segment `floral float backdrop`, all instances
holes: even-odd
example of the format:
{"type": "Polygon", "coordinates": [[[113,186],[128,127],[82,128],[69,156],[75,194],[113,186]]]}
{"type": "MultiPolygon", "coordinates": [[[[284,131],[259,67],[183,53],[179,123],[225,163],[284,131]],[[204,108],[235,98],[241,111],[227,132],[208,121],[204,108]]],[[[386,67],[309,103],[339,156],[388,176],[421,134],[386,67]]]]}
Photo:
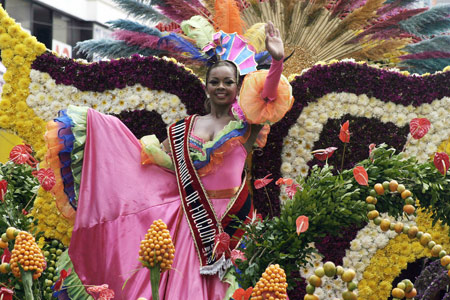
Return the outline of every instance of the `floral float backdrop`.
{"type": "MultiPolygon", "coordinates": [[[[272,172],[273,178],[307,176],[312,165],[320,163],[312,157],[311,150],[332,146],[344,148],[337,138],[340,124],[350,119],[350,142],[346,151],[345,169],[351,168],[357,162],[367,157],[369,144],[385,142],[399,150],[404,149],[407,156],[416,156],[422,162],[428,160],[436,151],[450,153],[450,68],[432,75],[417,76],[394,70],[386,70],[351,60],[321,64],[290,78],[296,102],[284,119],[272,126],[266,148],[254,152],[252,163],[252,178],[261,178],[272,172]],[[422,140],[411,139],[408,128],[410,120],[417,117],[430,119],[431,129],[422,140]]],[[[164,138],[166,125],[193,113],[204,113],[203,102],[205,98],[203,82],[191,71],[173,59],[147,58],[139,56],[95,63],[60,58],[46,51],[45,46],[27,33],[7,15],[4,10],[0,8],[0,45],[3,61],[7,69],[0,107],[0,127],[16,133],[32,146],[38,159],[43,160],[46,149],[44,140],[45,122],[55,117],[58,111],[71,104],[88,106],[105,113],[117,115],[138,137],[155,131],[160,139],[164,138]]],[[[390,291],[392,281],[407,264],[430,254],[422,247],[420,251],[413,242],[391,233],[383,233],[368,225],[354,231],[346,253],[336,257],[344,266],[356,269],[360,281],[358,289],[361,296],[377,291],[381,300],[390,291]],[[391,266],[392,275],[381,278],[380,268],[387,264],[391,266]],[[397,264],[391,264],[392,256],[397,259],[397,264]]],[[[38,220],[36,227],[47,238],[55,238],[69,245],[72,226],[57,210],[51,193],[39,188],[32,213],[38,220]]],[[[433,239],[440,242],[449,252],[448,227],[432,226],[430,216],[420,213],[417,218],[408,221],[433,234],[433,239]]],[[[266,187],[275,214],[279,213],[280,203],[288,197],[276,184],[266,187]]],[[[340,295],[344,287],[342,282],[329,280],[318,292],[329,296],[340,295]]],[[[269,211],[265,191],[254,190],[255,207],[265,214],[269,211]]],[[[340,158],[337,154],[329,163],[339,170],[340,158]]],[[[322,258],[316,257],[312,264],[320,266],[322,258]]],[[[311,269],[301,268],[301,275],[305,277],[311,269]]],[[[326,257],[325,251],[317,241],[317,248],[326,257]]]]}

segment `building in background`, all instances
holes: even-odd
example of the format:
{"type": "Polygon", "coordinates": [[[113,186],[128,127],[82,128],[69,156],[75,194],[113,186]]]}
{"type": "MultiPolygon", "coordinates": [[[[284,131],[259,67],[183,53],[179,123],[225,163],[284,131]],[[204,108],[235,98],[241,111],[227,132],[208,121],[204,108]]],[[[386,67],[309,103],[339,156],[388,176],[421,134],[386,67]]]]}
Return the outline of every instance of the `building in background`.
{"type": "Polygon", "coordinates": [[[111,0],[5,0],[0,0],[0,2],[11,17],[15,19],[17,23],[21,23],[22,27],[36,37],[41,42],[45,44],[47,48],[69,57],[76,58],[84,57],[82,55],[78,55],[72,50],[76,43],[88,39],[107,38],[112,31],[104,24],[108,21],[121,18],[127,18],[127,15],[111,0]]]}

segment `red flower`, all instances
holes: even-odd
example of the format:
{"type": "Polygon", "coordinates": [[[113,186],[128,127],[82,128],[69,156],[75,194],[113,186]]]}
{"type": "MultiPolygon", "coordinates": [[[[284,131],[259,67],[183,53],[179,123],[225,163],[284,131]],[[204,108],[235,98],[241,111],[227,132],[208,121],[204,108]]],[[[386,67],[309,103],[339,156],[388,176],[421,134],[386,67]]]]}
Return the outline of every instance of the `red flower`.
{"type": "Polygon", "coordinates": [[[17,164],[24,164],[26,163],[34,168],[37,164],[38,163],[36,159],[31,155],[32,151],[31,146],[30,146],[26,144],[22,145],[17,145],[13,147],[11,151],[9,156],[10,160],[17,164]]]}
{"type": "Polygon", "coordinates": [[[0,183],[0,199],[3,203],[4,201],[4,197],[7,191],[8,182],[5,180],[1,180],[0,183]]]}
{"type": "Polygon", "coordinates": [[[2,255],[1,256],[1,263],[9,263],[11,258],[11,253],[8,248],[5,248],[2,255]]]}
{"type": "Polygon", "coordinates": [[[50,168],[46,169],[41,169],[37,172],[36,176],[39,182],[44,190],[49,191],[53,188],[56,183],[56,181],[54,173],[52,169],[50,168]]]}
{"type": "Polygon", "coordinates": [[[28,215],[28,211],[26,211],[23,207],[22,212],[23,215],[28,215]]]}
{"type": "Polygon", "coordinates": [[[298,184],[293,183],[293,184],[286,187],[286,192],[289,198],[292,199],[294,197],[298,190],[298,186],[299,187],[301,186],[298,184]]]}
{"type": "Polygon", "coordinates": [[[450,166],[450,162],[448,154],[444,152],[438,152],[440,153],[436,153],[434,157],[434,164],[440,173],[444,175],[445,177],[447,170],[448,170],[450,166]]]}
{"type": "Polygon", "coordinates": [[[354,178],[360,185],[364,185],[368,186],[368,176],[367,172],[363,166],[358,166],[353,169],[354,178]]]}
{"type": "Polygon", "coordinates": [[[300,235],[300,233],[304,232],[308,229],[309,225],[309,219],[307,216],[301,215],[303,216],[299,216],[296,220],[296,230],[298,235],[300,235]]]}
{"type": "Polygon", "coordinates": [[[269,183],[273,181],[273,178],[269,178],[267,177],[272,176],[271,172],[270,174],[266,175],[264,178],[258,179],[255,180],[254,185],[255,189],[260,189],[264,187],[269,184],[269,183]]]}
{"type": "Polygon", "coordinates": [[[230,237],[227,233],[223,232],[215,236],[215,245],[213,253],[216,253],[219,258],[224,252],[225,252],[229,249],[230,237]]]}
{"type": "Polygon", "coordinates": [[[342,125],[341,126],[340,130],[339,139],[344,143],[349,143],[350,138],[349,125],[349,121],[347,121],[342,125]]]}
{"type": "Polygon", "coordinates": [[[234,248],[231,252],[230,257],[233,264],[233,265],[237,267],[236,263],[234,262],[238,259],[243,260],[241,261],[245,261],[247,260],[243,252],[239,250],[235,249],[234,248]]]}
{"type": "Polygon", "coordinates": [[[410,132],[413,138],[415,139],[419,139],[421,138],[429,131],[431,124],[429,120],[425,118],[415,118],[410,121],[410,132]]]}
{"type": "Polygon", "coordinates": [[[106,284],[104,284],[100,286],[93,286],[88,288],[87,291],[91,293],[98,293],[98,298],[97,296],[96,300],[106,300],[113,299],[114,297],[114,291],[108,288],[109,286],[106,284]]]}
{"type": "Polygon", "coordinates": [[[375,149],[376,145],[377,144],[372,143],[369,145],[369,157],[373,162],[373,158],[372,151],[375,149]]]}
{"type": "Polygon", "coordinates": [[[71,272],[71,268],[70,267],[67,271],[63,269],[60,274],[60,277],[56,282],[52,288],[54,291],[58,291],[62,288],[64,280],[69,276],[71,272]]]}
{"type": "Polygon", "coordinates": [[[293,179],[289,178],[280,178],[276,181],[276,185],[292,185],[293,183],[293,179]]]}
{"type": "Polygon", "coordinates": [[[314,154],[314,157],[322,161],[324,161],[331,157],[335,150],[339,149],[335,147],[329,147],[325,149],[321,149],[313,151],[312,154],[314,154]]]}
{"type": "Polygon", "coordinates": [[[5,300],[12,300],[13,298],[14,291],[9,289],[5,287],[1,287],[0,290],[0,299],[5,300]]]}
{"type": "Polygon", "coordinates": [[[246,290],[245,290],[241,288],[237,289],[234,293],[232,297],[233,299],[238,300],[249,300],[252,293],[253,289],[254,288],[250,287],[246,290]]]}

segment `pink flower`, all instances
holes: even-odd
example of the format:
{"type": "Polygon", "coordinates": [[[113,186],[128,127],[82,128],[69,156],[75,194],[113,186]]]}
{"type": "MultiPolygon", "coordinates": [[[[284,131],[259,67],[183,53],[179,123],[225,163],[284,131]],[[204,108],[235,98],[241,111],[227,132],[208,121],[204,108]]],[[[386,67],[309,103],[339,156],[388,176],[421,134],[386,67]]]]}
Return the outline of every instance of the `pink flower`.
{"type": "Polygon", "coordinates": [[[12,297],[14,293],[14,291],[5,287],[1,287],[0,290],[0,299],[5,300],[10,300],[14,299],[12,297]]]}
{"type": "Polygon", "coordinates": [[[291,185],[293,184],[293,180],[290,178],[280,178],[276,181],[276,185],[291,185]]]}
{"type": "Polygon", "coordinates": [[[109,286],[106,284],[102,284],[104,285],[97,286],[93,286],[88,288],[87,291],[90,293],[98,293],[98,298],[97,296],[96,300],[106,300],[113,299],[114,297],[114,291],[108,288],[109,286]]]}
{"type": "Polygon", "coordinates": [[[41,169],[36,173],[35,173],[38,180],[44,190],[49,191],[53,188],[56,183],[55,175],[52,169],[48,168],[49,169],[41,169]]]}
{"type": "Polygon", "coordinates": [[[372,143],[369,145],[369,157],[373,162],[373,158],[372,151],[375,149],[376,145],[377,144],[372,143]]]}
{"type": "Polygon", "coordinates": [[[415,118],[410,121],[410,132],[413,138],[415,139],[419,139],[423,137],[429,130],[431,125],[430,121],[426,118],[415,118]]]}
{"type": "Polygon", "coordinates": [[[314,154],[314,157],[322,161],[324,161],[331,157],[335,150],[339,149],[335,147],[329,147],[325,149],[321,149],[313,151],[312,154],[314,154]]]}
{"type": "Polygon", "coordinates": [[[340,131],[339,138],[343,143],[349,143],[350,138],[349,125],[349,121],[346,121],[345,123],[341,125],[340,131]]]}
{"type": "Polygon", "coordinates": [[[8,248],[5,248],[2,255],[1,256],[1,263],[9,263],[11,258],[11,254],[8,248]]]}
{"type": "Polygon", "coordinates": [[[24,164],[26,163],[34,168],[37,164],[38,163],[36,159],[31,155],[32,151],[31,146],[27,145],[28,144],[24,144],[22,145],[18,145],[14,146],[10,152],[10,157],[9,155],[10,160],[17,164],[24,164]]]}
{"type": "Polygon", "coordinates": [[[285,190],[287,194],[290,199],[294,199],[293,198],[299,189],[298,190],[299,186],[301,191],[301,188],[299,184],[292,183],[294,184],[287,186],[285,190]]]}
{"type": "Polygon", "coordinates": [[[3,203],[4,201],[4,197],[7,191],[8,182],[5,180],[1,180],[0,183],[0,199],[3,203]]]}
{"type": "Polygon", "coordinates": [[[237,267],[236,263],[235,263],[237,259],[239,259],[243,261],[245,261],[247,260],[243,252],[239,250],[235,249],[234,248],[231,252],[231,255],[230,255],[233,265],[237,267]]]}
{"type": "Polygon", "coordinates": [[[435,167],[436,167],[441,174],[445,176],[450,166],[450,162],[448,154],[444,152],[438,152],[440,153],[435,153],[434,162],[435,167]]]}
{"type": "Polygon", "coordinates": [[[229,249],[230,237],[226,232],[223,232],[215,236],[215,245],[213,253],[217,253],[215,254],[219,257],[225,252],[229,249]]]}
{"type": "Polygon", "coordinates": [[[264,187],[269,184],[269,183],[273,181],[273,178],[267,178],[273,175],[271,173],[267,175],[264,178],[258,179],[255,180],[254,185],[255,189],[260,189],[264,187]]]}

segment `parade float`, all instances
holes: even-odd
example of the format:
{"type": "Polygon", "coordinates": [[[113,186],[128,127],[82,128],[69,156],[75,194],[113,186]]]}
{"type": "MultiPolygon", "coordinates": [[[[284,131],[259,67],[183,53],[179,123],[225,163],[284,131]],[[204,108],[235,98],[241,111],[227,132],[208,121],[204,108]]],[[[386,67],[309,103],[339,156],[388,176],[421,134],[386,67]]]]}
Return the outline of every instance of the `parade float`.
{"type": "MultiPolygon", "coordinates": [[[[240,28],[227,28],[217,11],[231,10],[205,1],[205,6],[194,1],[181,12],[162,1],[157,3],[159,12],[138,1],[116,1],[137,16],[159,22],[173,21],[172,26],[147,27],[139,23],[124,20],[112,21],[116,40],[84,42],[79,47],[83,52],[112,58],[93,63],[59,57],[22,29],[4,10],[0,10],[0,44],[2,60],[7,68],[0,107],[0,129],[18,135],[25,142],[11,150],[9,161],[0,166],[2,252],[0,299],[51,299],[67,293],[74,299],[82,299],[80,290],[88,290],[92,299],[114,299],[107,286],[83,287],[64,252],[69,245],[76,211],[67,203],[70,193],[54,192],[67,181],[65,174],[54,173],[45,157],[47,150],[60,151],[60,145],[47,145],[44,136],[47,122],[69,105],[87,106],[119,118],[138,138],[151,133],[164,140],[168,125],[191,114],[204,112],[204,83],[198,75],[205,71],[192,58],[198,50],[188,32],[176,25],[200,14],[217,28],[240,33],[252,41],[251,26],[270,19],[281,29],[289,57],[285,70],[293,89],[294,103],[290,112],[271,128],[266,147],[255,151],[249,160],[255,217],[241,226],[246,232],[238,249],[222,249],[232,253],[237,282],[233,299],[282,299],[287,291],[290,299],[421,299],[449,299],[450,237],[450,181],[448,177],[450,145],[450,77],[448,43],[449,35],[439,35],[448,28],[449,6],[438,9],[405,9],[406,1],[369,1],[356,4],[346,3],[280,1],[227,3],[241,14],[240,28]],[[270,285],[272,273],[280,286],[270,285]]],[[[72,154],[84,151],[74,140],[72,154]]],[[[256,39],[253,43],[260,53],[265,46],[256,39]]],[[[142,259],[143,266],[151,268],[154,262],[142,259]]],[[[145,240],[136,253],[146,251],[145,240]]],[[[74,177],[73,185],[79,184],[80,177],[74,177]]],[[[262,54],[261,65],[268,58],[262,54]]],[[[189,30],[198,29],[191,23],[189,30]]]]}

